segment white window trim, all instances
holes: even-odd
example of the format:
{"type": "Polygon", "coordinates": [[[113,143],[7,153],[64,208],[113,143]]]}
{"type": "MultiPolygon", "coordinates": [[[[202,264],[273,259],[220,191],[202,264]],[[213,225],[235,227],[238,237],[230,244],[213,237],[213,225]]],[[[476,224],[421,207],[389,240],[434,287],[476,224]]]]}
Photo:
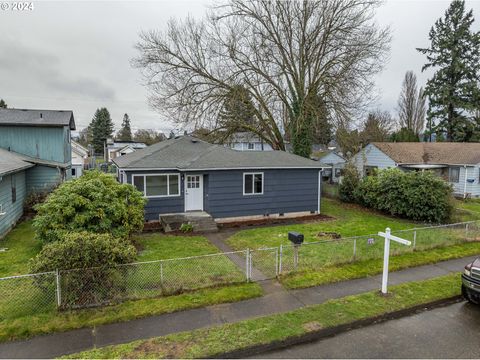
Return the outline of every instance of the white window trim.
{"type": "Polygon", "coordinates": [[[243,173],[243,187],[242,191],[244,196],[250,196],[263,195],[264,193],[264,184],[265,180],[264,176],[264,172],[247,172],[243,173]],[[261,175],[262,177],[262,189],[261,193],[254,193],[256,192],[249,193],[245,193],[245,181],[246,175],[253,175],[252,179],[253,179],[252,189],[254,192],[254,179],[255,175],[261,175]]]}
{"type": "Polygon", "coordinates": [[[152,198],[159,198],[176,197],[180,197],[181,195],[181,189],[180,174],[174,173],[156,173],[152,174],[132,174],[131,184],[134,186],[134,178],[137,177],[143,177],[144,179],[144,187],[143,191],[144,197],[149,199],[152,198]],[[167,176],[167,187],[168,195],[161,195],[147,196],[146,193],[146,177],[148,177],[149,176],[167,176]],[[178,180],[178,194],[170,194],[170,191],[169,176],[177,176],[178,180]]]}

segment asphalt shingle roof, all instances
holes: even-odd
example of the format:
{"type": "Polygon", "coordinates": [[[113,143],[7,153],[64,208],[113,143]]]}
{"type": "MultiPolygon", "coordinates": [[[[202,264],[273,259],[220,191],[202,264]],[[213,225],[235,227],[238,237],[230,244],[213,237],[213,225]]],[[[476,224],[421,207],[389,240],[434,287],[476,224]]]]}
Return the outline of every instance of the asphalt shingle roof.
{"type": "Polygon", "coordinates": [[[190,136],[183,136],[173,139],[169,139],[127,155],[122,156],[113,160],[119,168],[127,168],[144,169],[148,168],[159,169],[199,170],[215,169],[278,168],[316,168],[329,167],[318,162],[281,151],[238,151],[222,146],[208,143],[190,136]]]}
{"type": "Polygon", "coordinates": [[[8,174],[17,172],[21,170],[29,168],[35,165],[27,161],[26,162],[26,157],[16,153],[0,148],[0,176],[6,175],[8,174]]]}
{"type": "Polygon", "coordinates": [[[37,126],[69,126],[71,130],[75,130],[75,124],[73,114],[73,112],[68,110],[41,110],[19,109],[0,109],[0,125],[14,125],[37,126]]]}
{"type": "Polygon", "coordinates": [[[480,163],[480,143],[457,143],[445,142],[431,143],[399,142],[395,143],[391,142],[376,142],[371,143],[387,155],[398,164],[425,164],[434,165],[438,164],[453,165],[474,165],[480,163]]]}

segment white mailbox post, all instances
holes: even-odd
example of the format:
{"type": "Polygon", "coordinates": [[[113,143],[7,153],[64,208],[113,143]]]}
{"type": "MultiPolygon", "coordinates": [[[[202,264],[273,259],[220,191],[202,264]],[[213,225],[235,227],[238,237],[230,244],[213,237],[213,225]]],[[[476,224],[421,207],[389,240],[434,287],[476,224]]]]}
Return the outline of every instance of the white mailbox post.
{"type": "Polygon", "coordinates": [[[387,294],[388,274],[389,260],[390,244],[390,240],[392,240],[405,245],[410,246],[412,242],[393,235],[391,235],[391,229],[387,227],[385,233],[381,232],[378,232],[378,235],[385,238],[384,253],[384,261],[382,281],[382,288],[381,290],[383,294],[387,294]]]}

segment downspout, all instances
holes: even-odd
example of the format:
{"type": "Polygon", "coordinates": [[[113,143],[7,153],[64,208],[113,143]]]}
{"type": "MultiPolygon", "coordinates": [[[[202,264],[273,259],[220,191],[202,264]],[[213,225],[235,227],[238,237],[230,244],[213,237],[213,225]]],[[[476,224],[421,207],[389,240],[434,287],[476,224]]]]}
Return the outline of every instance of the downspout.
{"type": "Polygon", "coordinates": [[[465,172],[464,187],[464,200],[466,197],[467,181],[467,165],[464,165],[465,172]]]}
{"type": "Polygon", "coordinates": [[[318,177],[318,214],[320,214],[321,206],[321,173],[323,169],[323,168],[319,170],[318,177]]]}

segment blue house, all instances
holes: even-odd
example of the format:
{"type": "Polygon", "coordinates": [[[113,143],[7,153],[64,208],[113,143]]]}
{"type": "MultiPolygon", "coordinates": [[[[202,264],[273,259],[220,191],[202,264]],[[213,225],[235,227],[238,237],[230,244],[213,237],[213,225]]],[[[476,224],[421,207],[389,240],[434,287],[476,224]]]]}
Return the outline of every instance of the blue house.
{"type": "Polygon", "coordinates": [[[75,129],[73,113],[68,111],[7,109],[0,109],[0,238],[22,217],[24,201],[31,192],[47,192],[63,181],[71,177],[71,147],[70,132],[75,129]]]}
{"type": "Polygon", "coordinates": [[[320,213],[320,201],[321,171],[325,166],[318,162],[281,151],[238,151],[219,145],[211,144],[190,136],[173,138],[112,160],[118,168],[118,175],[121,182],[133,184],[149,200],[145,210],[146,220],[157,220],[161,214],[182,213],[196,211],[205,211],[216,219],[260,215],[268,215],[294,213],[320,213]]]}
{"type": "Polygon", "coordinates": [[[352,158],[362,176],[370,175],[376,169],[383,169],[397,167],[404,171],[432,171],[452,185],[455,195],[463,197],[480,197],[480,143],[458,143],[440,142],[436,143],[398,142],[375,142],[368,145],[352,158]]]}
{"type": "Polygon", "coordinates": [[[330,151],[322,155],[317,159],[322,163],[328,165],[331,167],[324,170],[322,174],[323,181],[327,181],[331,183],[339,183],[342,176],[342,171],[346,163],[346,159],[334,151],[330,151]]]}

